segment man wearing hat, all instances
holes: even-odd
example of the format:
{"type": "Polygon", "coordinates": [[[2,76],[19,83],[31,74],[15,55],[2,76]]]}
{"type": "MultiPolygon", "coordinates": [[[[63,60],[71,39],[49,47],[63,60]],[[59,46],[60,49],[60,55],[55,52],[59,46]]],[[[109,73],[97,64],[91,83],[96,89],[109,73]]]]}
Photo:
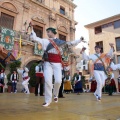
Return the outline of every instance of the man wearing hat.
{"type": "Polygon", "coordinates": [[[35,96],[38,96],[38,89],[40,86],[40,96],[44,96],[43,93],[44,86],[44,82],[43,69],[43,62],[44,61],[40,60],[38,65],[35,67],[36,75],[36,81],[35,92],[35,96]]]}
{"type": "Polygon", "coordinates": [[[57,38],[56,39],[56,35],[57,33],[55,28],[49,27],[51,28],[46,29],[47,35],[48,35],[48,39],[42,39],[36,36],[36,34],[33,30],[33,28],[31,34],[31,39],[34,41],[36,41],[42,44],[42,47],[44,51],[44,56],[43,54],[44,60],[44,70],[45,86],[45,103],[43,103],[43,107],[44,105],[45,107],[49,105],[52,101],[52,87],[53,89],[52,80],[52,75],[54,74],[55,81],[54,86],[54,90],[53,92],[54,96],[54,100],[57,104],[58,100],[58,96],[59,90],[61,84],[62,78],[62,68],[61,59],[62,49],[63,48],[59,47],[65,44],[68,44],[68,46],[74,46],[80,43],[83,39],[82,37],[81,39],[70,42],[68,42],[61,40],[57,38]]]}
{"type": "Polygon", "coordinates": [[[88,56],[84,51],[86,50],[83,48],[80,53],[82,54],[82,58],[85,60],[92,60],[93,64],[93,66],[91,70],[91,76],[92,78],[94,74],[95,79],[97,82],[97,88],[94,94],[98,101],[100,101],[102,96],[102,89],[105,83],[105,79],[107,78],[105,67],[105,65],[110,63],[110,57],[112,57],[114,49],[113,44],[109,44],[111,47],[110,52],[106,54],[102,53],[101,52],[101,47],[99,46],[95,46],[95,54],[90,55],[88,56]]]}

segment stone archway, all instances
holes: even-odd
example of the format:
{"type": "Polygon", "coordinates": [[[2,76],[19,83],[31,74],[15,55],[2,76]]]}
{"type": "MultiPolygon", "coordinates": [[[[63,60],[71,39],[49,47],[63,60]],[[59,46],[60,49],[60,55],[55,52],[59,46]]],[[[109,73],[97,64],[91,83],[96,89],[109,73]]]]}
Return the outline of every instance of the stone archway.
{"type": "Polygon", "coordinates": [[[24,61],[21,66],[22,67],[23,67],[29,64],[30,62],[35,61],[39,61],[43,58],[40,56],[28,56],[24,61]]]}
{"type": "Polygon", "coordinates": [[[17,13],[18,13],[18,11],[15,5],[13,4],[15,3],[7,2],[8,1],[4,2],[1,4],[1,7],[14,12],[17,13]]]}
{"type": "MultiPolygon", "coordinates": [[[[34,59],[33,60],[31,59],[27,61],[25,65],[30,71],[30,68],[33,64],[38,62],[40,60],[36,59],[38,60],[34,59]]],[[[23,79],[22,81],[22,77],[23,76],[19,75],[19,83],[17,85],[17,90],[20,92],[23,88],[22,83],[23,79]]]]}
{"type": "Polygon", "coordinates": [[[39,61],[37,60],[32,60],[34,61],[30,61],[26,66],[29,70],[32,65],[33,64],[39,61]]]}

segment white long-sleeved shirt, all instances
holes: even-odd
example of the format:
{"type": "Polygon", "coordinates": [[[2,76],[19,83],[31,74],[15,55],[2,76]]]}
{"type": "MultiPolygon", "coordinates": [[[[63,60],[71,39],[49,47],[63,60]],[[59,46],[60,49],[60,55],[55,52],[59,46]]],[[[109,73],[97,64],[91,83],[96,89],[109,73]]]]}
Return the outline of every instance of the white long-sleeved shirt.
{"type": "MultiPolygon", "coordinates": [[[[42,49],[45,51],[49,43],[50,43],[48,39],[44,39],[37,37],[35,32],[32,30],[32,32],[30,36],[31,39],[38,42],[42,44],[42,49]]],[[[76,41],[67,42],[68,45],[71,46],[75,46],[81,42],[81,40],[74,40],[76,41]]],[[[49,50],[48,53],[51,53],[58,54],[55,48],[53,48],[49,50]]],[[[62,48],[59,47],[59,48],[62,54],[62,48]]]]}
{"type": "Polygon", "coordinates": [[[12,82],[13,80],[18,80],[18,74],[13,74],[11,75],[10,79],[12,82]],[[13,75],[14,75],[14,78],[13,78],[13,75]],[[13,78],[13,79],[12,79],[13,78]]]}
{"type": "MultiPolygon", "coordinates": [[[[94,64],[94,62],[99,58],[94,54],[88,55],[84,52],[83,51],[82,56],[83,59],[89,61],[87,60],[92,60],[94,64]]],[[[110,53],[105,54],[108,56],[106,57],[112,57],[113,53],[113,48],[111,48],[109,52],[110,53]]],[[[99,59],[96,63],[102,63],[99,59]]],[[[100,53],[97,55],[100,56],[102,54],[100,53]]],[[[104,63],[104,58],[103,61],[104,63]]]]}
{"type": "Polygon", "coordinates": [[[71,79],[70,75],[68,80],[67,78],[66,80],[66,76],[64,79],[64,81],[70,81],[71,79]]]}
{"type": "Polygon", "coordinates": [[[0,78],[4,78],[5,80],[6,76],[4,72],[2,73],[0,73],[0,78]]]}
{"type": "Polygon", "coordinates": [[[25,67],[25,69],[23,70],[17,69],[17,72],[20,74],[22,74],[22,78],[27,77],[28,77],[28,72],[29,72],[28,68],[25,67]],[[24,74],[23,72],[25,70],[24,74]]]}
{"type": "Polygon", "coordinates": [[[80,81],[81,79],[81,75],[79,75],[79,79],[77,80],[76,76],[75,79],[74,81],[80,81]]]}
{"type": "Polygon", "coordinates": [[[114,64],[112,61],[110,65],[110,68],[111,66],[112,70],[116,70],[119,69],[120,71],[120,64],[114,64]]]}
{"type": "Polygon", "coordinates": [[[35,69],[36,73],[43,73],[42,67],[43,68],[42,66],[36,66],[35,69]],[[41,71],[39,71],[39,67],[41,67],[41,71]]]}

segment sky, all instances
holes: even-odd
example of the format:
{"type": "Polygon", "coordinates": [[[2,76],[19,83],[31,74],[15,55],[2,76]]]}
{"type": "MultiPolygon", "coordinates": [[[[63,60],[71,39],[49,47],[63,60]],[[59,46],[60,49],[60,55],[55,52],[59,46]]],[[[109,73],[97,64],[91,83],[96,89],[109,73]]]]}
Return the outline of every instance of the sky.
{"type": "Polygon", "coordinates": [[[101,20],[115,15],[120,14],[120,0],[75,0],[73,1],[77,6],[77,8],[75,10],[75,19],[78,23],[78,25],[76,27],[76,33],[75,38],[78,39],[81,37],[79,36],[84,36],[85,40],[87,41],[89,40],[88,31],[84,28],[84,24],[85,25],[101,20]]]}

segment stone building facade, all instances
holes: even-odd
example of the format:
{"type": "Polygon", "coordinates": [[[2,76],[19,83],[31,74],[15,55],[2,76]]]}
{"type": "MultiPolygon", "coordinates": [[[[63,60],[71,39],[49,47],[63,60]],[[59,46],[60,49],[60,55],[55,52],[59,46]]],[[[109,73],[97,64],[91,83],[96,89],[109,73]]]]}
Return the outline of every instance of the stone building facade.
{"type": "MultiPolygon", "coordinates": [[[[46,29],[46,28],[51,27],[53,27],[57,29],[57,37],[64,40],[69,41],[74,40],[75,38],[75,26],[77,23],[74,19],[74,10],[76,7],[76,6],[73,2],[73,0],[0,0],[0,26],[15,30],[16,32],[15,38],[15,42],[19,42],[20,36],[21,34],[22,42],[21,53],[22,63],[22,67],[26,65],[31,65],[31,63],[37,61],[41,59],[41,56],[39,56],[35,55],[33,51],[34,49],[34,43],[29,40],[29,35],[26,35],[25,33],[30,22],[31,22],[31,20],[34,25],[34,29],[37,35],[38,36],[42,38],[47,38],[46,29]]],[[[75,69],[71,69],[71,73],[73,74],[75,69]]]]}
{"type": "MultiPolygon", "coordinates": [[[[96,45],[100,45],[102,49],[102,52],[107,53],[110,49],[109,43],[114,43],[115,49],[115,53],[113,57],[114,58],[114,62],[116,63],[120,63],[120,14],[116,15],[96,22],[95,22],[84,26],[88,29],[89,33],[89,45],[90,51],[89,49],[90,54],[92,54],[96,51],[94,51],[94,46],[96,45]]],[[[117,78],[119,73],[118,71],[116,73],[115,71],[115,76],[117,87],[118,85],[117,78]]],[[[119,89],[120,91],[120,87],[119,85],[119,89]]]]}

